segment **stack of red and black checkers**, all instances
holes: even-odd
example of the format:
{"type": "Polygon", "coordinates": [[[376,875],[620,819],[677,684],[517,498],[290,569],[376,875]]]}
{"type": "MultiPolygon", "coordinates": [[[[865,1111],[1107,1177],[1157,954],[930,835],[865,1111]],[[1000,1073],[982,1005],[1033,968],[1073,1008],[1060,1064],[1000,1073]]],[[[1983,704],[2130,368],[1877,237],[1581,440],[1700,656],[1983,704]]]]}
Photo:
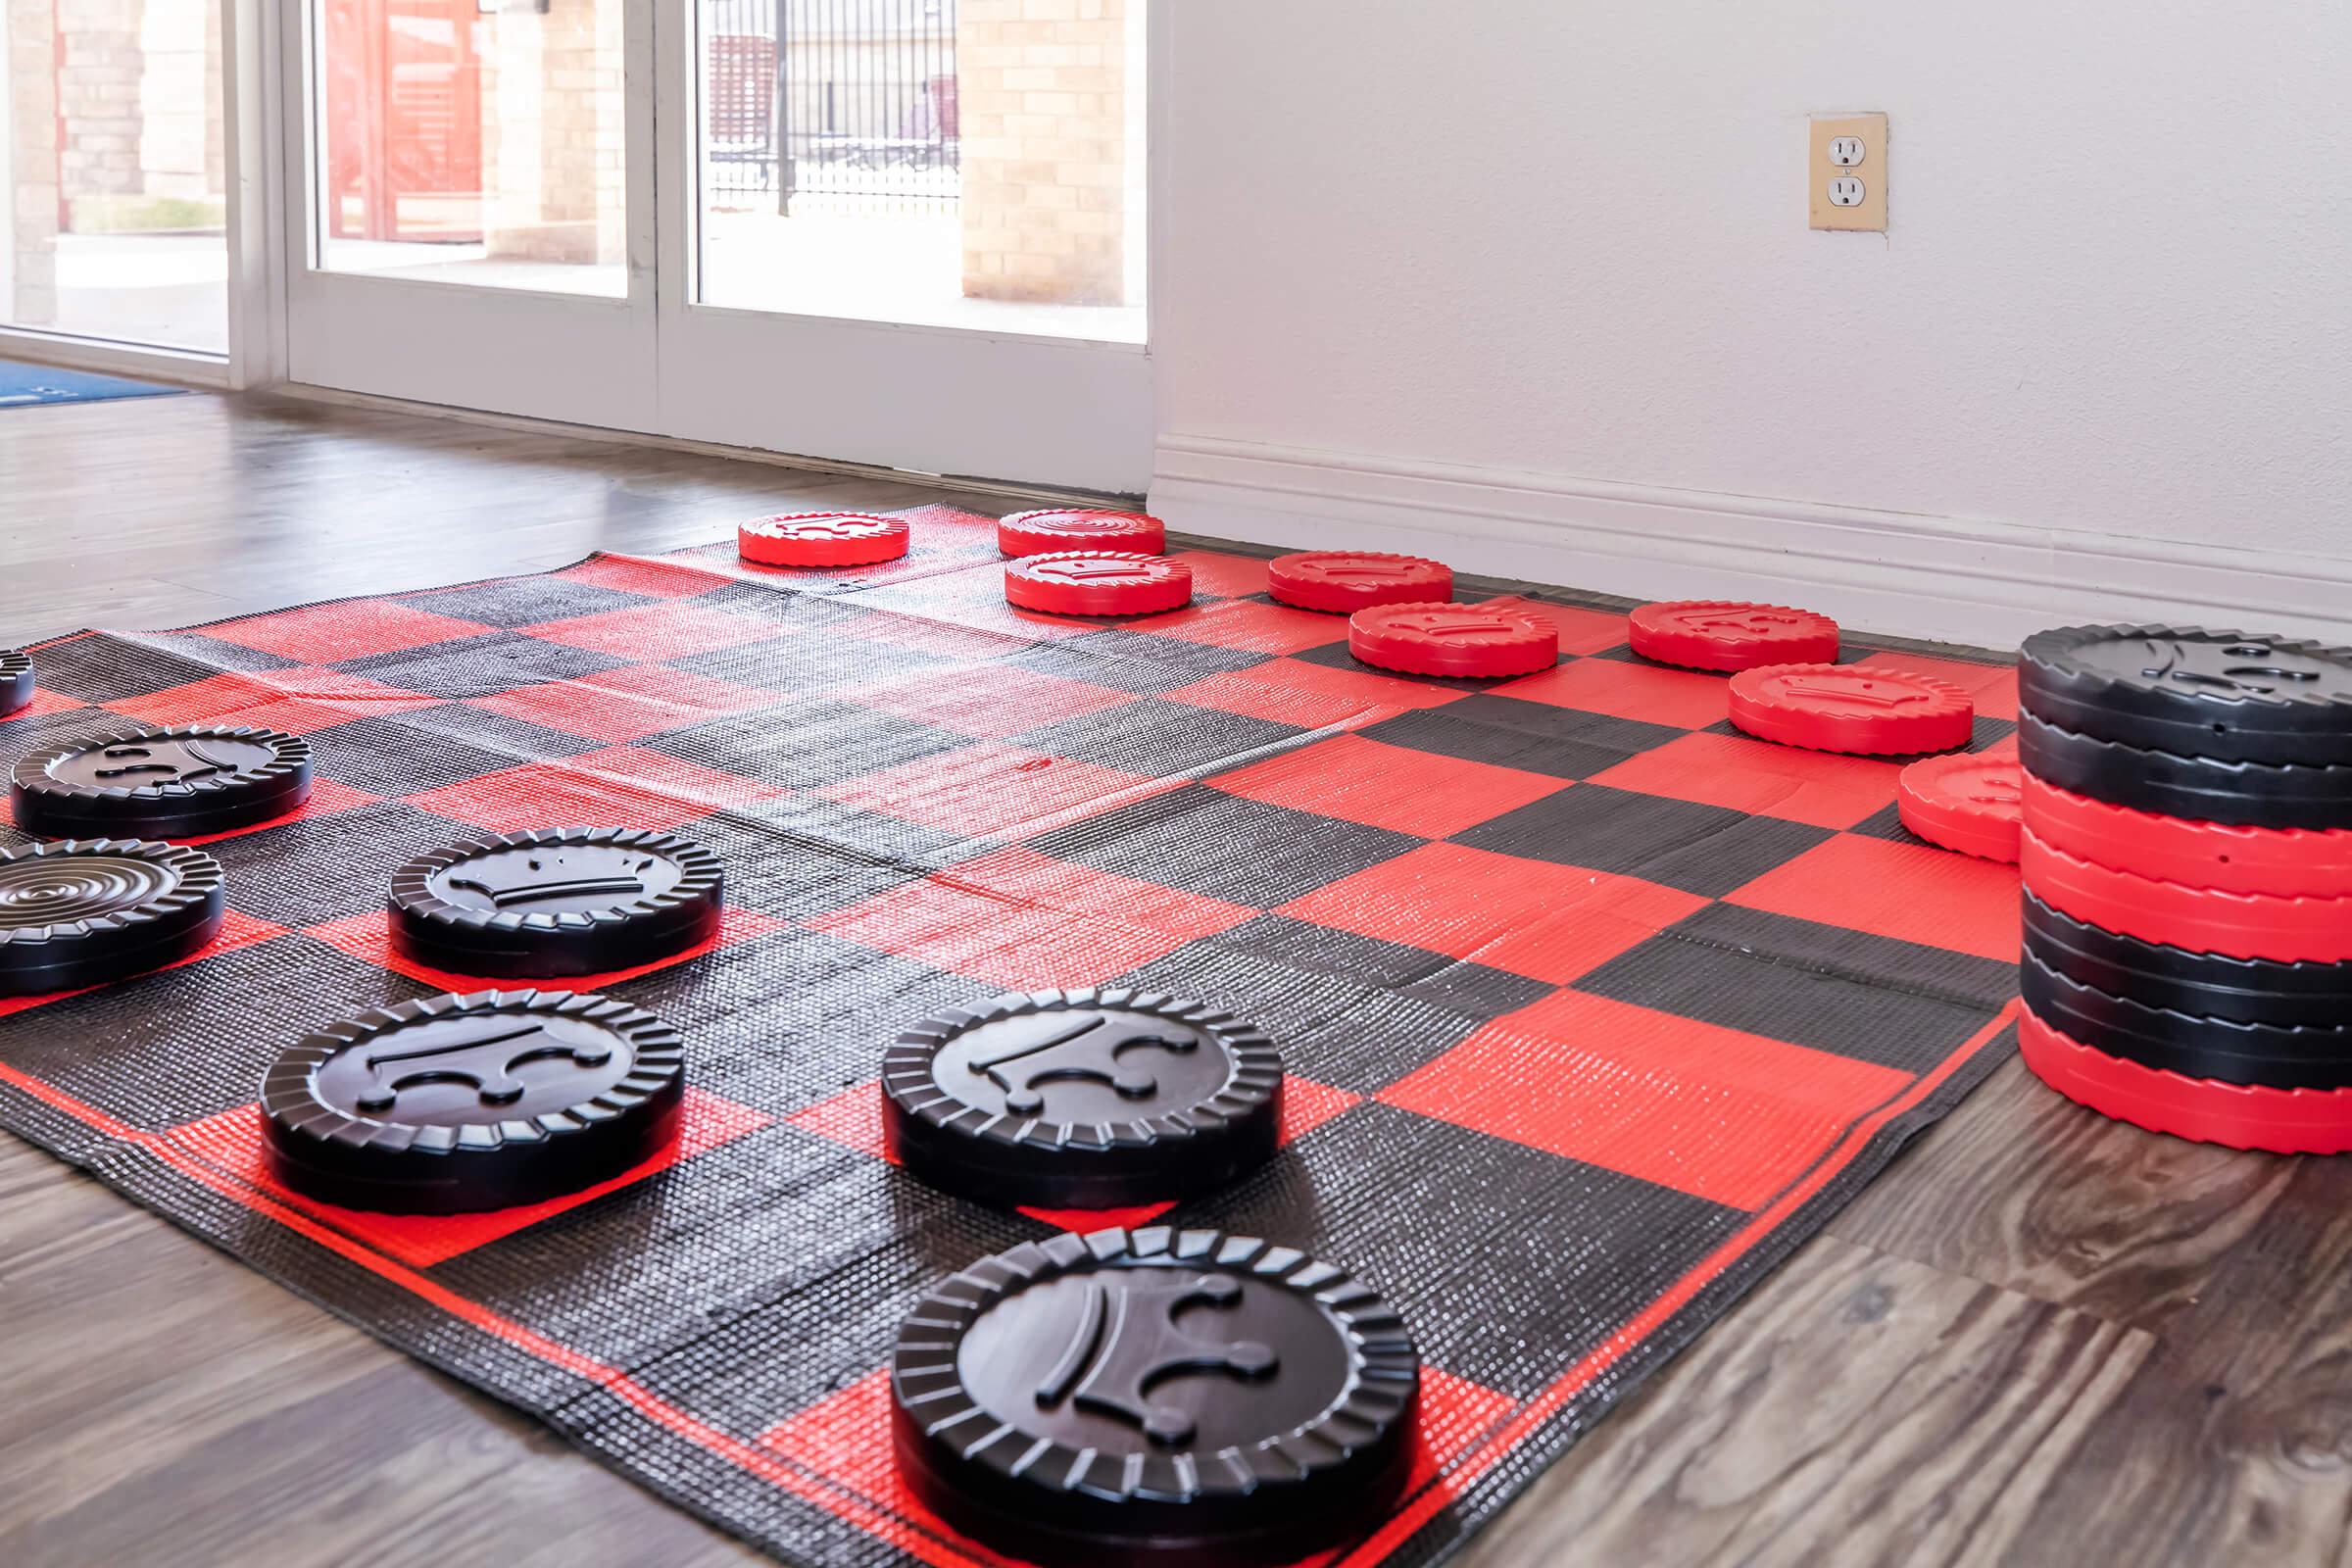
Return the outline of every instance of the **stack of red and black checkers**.
{"type": "Polygon", "coordinates": [[[2146,1128],[2233,1147],[2307,1152],[2352,1152],[2352,650],[2282,638],[2162,626],[2086,626],[2036,633],[2021,651],[2024,919],[2022,1050],[2033,1071],[2073,1100],[2146,1128]]]}

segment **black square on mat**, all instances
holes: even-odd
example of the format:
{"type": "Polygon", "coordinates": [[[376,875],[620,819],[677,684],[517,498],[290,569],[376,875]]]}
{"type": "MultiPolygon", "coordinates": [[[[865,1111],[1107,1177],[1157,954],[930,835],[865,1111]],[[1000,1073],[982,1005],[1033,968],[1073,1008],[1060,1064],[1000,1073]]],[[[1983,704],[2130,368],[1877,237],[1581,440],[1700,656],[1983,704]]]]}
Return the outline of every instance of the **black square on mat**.
{"type": "Polygon", "coordinates": [[[606,993],[654,1013],[685,1035],[691,1065],[690,1082],[760,1112],[788,1116],[876,1078],[883,1054],[900,1032],[946,1008],[986,1002],[1004,987],[956,975],[817,932],[784,929],[725,948],[704,958],[613,984],[606,993]]]}
{"type": "Polygon", "coordinates": [[[1029,670],[1102,687],[1150,695],[1172,690],[1220,674],[1250,668],[1266,662],[1272,656],[1110,628],[1072,638],[1046,641],[1010,657],[1007,662],[1029,670]]]}
{"type": "Polygon", "coordinates": [[[1241,951],[1392,991],[1479,1018],[1494,1018],[1532,1004],[1555,988],[1544,982],[1431,951],[1268,913],[1225,933],[1218,940],[1241,951]]]}
{"type": "Polygon", "coordinates": [[[645,743],[648,747],[694,763],[796,789],[822,788],[969,745],[968,738],[838,700],[819,698],[751,714],[732,716],[668,734],[645,743]]]}
{"type": "Polygon", "coordinates": [[[667,667],[742,685],[784,693],[808,694],[849,684],[871,682],[921,669],[935,668],[952,662],[939,656],[869,639],[813,631],[668,660],[667,667]]]}
{"type": "MultiPolygon", "coordinates": [[[[821,1292],[909,1217],[900,1172],[880,1159],[776,1121],[644,1179],[434,1266],[436,1280],[598,1359],[633,1366],[702,1339],[729,1321],[802,1292],[821,1292]]],[[[907,1183],[927,1210],[969,1206],[907,1183]]],[[[923,1253],[942,1276],[971,1259],[945,1256],[923,1253]]]]}
{"type": "Polygon", "coordinates": [[[1118,707],[1054,722],[1008,738],[1008,745],[1085,761],[1144,777],[1161,778],[1228,768],[1288,746],[1307,731],[1269,720],[1148,697],[1118,707]]]}
{"type": "Polygon", "coordinates": [[[243,911],[289,927],[305,927],[381,909],[393,871],[410,859],[470,834],[449,821],[392,800],[345,811],[306,817],[219,841],[207,848],[226,872],[229,903],[243,911]]]}
{"type": "Polygon", "coordinates": [[[1680,939],[1754,955],[1760,957],[1853,979],[1870,986],[1909,992],[1978,1009],[1997,1009],[2017,996],[2017,964],[1735,905],[1712,905],[1693,912],[1666,933],[1680,939]]]}
{"type": "Polygon", "coordinates": [[[528,576],[405,596],[395,601],[409,608],[445,616],[509,629],[634,608],[657,602],[639,594],[557,576],[528,576]]]}
{"type": "Polygon", "coordinates": [[[1163,886],[1260,908],[1276,906],[1405,852],[1424,841],[1410,836],[1245,799],[1200,785],[1188,785],[1038,836],[1029,845],[1043,854],[1163,886]]]}
{"type": "Polygon", "coordinates": [[[1482,850],[1637,877],[1711,898],[1725,895],[1833,836],[1829,830],[1587,783],[1567,789],[1455,835],[1454,842],[1482,850]]]}
{"type": "Polygon", "coordinates": [[[0,1018],[0,1060],[137,1128],[156,1131],[249,1103],[257,1097],[264,1073],[277,1054],[309,1033],[367,1009],[429,994],[430,989],[299,934],[288,934],[178,967],[58,999],[0,1018]]]}
{"type": "Polygon", "coordinates": [[[118,702],[201,681],[220,673],[220,668],[156,646],[109,634],[79,636],[31,653],[38,689],[91,704],[118,702]]]}
{"type": "Polygon", "coordinates": [[[605,749],[610,743],[539,725],[465,703],[447,703],[438,706],[410,710],[391,715],[391,721],[431,738],[426,744],[456,741],[483,752],[505,756],[515,763],[567,758],[605,749]]]}
{"type": "Polygon", "coordinates": [[[468,780],[514,766],[517,759],[406,725],[391,716],[369,716],[316,731],[306,737],[314,752],[316,773],[380,796],[405,796],[468,780]]]}
{"type": "Polygon", "coordinates": [[[198,631],[129,634],[107,634],[112,641],[138,643],[158,651],[195,662],[209,674],[221,671],[264,672],[298,667],[301,662],[228,641],[213,638],[198,631]]]}
{"type": "Polygon", "coordinates": [[[1691,940],[1670,928],[1578,980],[1575,990],[1916,1073],[1926,1070],[1957,1049],[1994,1015],[1996,1009],[1884,987],[1749,951],[1691,940]]]}
{"type": "Polygon", "coordinates": [[[333,666],[389,686],[448,700],[497,696],[524,687],[580,677],[626,665],[629,661],[586,649],[552,643],[522,634],[501,633],[350,660],[333,666]]]}
{"type": "MultiPolygon", "coordinates": [[[[777,1235],[763,1299],[716,1312],[704,1333],[636,1371],[645,1385],[748,1440],[885,1366],[899,1326],[924,1294],[975,1260],[1053,1234],[1055,1228],[1024,1215],[940,1193],[872,1157],[835,1148],[824,1183],[791,1210],[760,1218],[765,1224],[868,1236],[869,1248],[837,1261],[819,1259],[805,1237],[777,1235]]],[[[786,1129],[787,1136],[821,1142],[786,1129]]]]}
{"type": "Polygon", "coordinates": [[[818,795],[795,793],[731,808],[725,818],[769,836],[774,842],[817,850],[863,865],[897,868],[912,875],[935,871],[984,852],[987,842],[836,802],[818,795]]]}
{"type": "Polygon", "coordinates": [[[1548,1385],[1700,1261],[1748,1217],[1743,1212],[1634,1178],[1372,1102],[1356,1105],[1283,1152],[1271,1165],[1224,1192],[1178,1205],[1165,1222],[1275,1238],[1320,1256],[1342,1261],[1385,1295],[1413,1328],[1420,1352],[1437,1367],[1507,1394],[1528,1396],[1548,1385]],[[1561,1228],[1571,1214],[1580,1228],[1561,1228]]]}
{"type": "Polygon", "coordinates": [[[1363,736],[1392,745],[1563,778],[1583,779],[1684,735],[1682,729],[1518,699],[1480,693],[1437,709],[1415,710],[1365,728],[1363,736]]]}
{"type": "Polygon", "coordinates": [[[1119,976],[1114,983],[1166,992],[1225,1007],[1260,1026],[1276,1044],[1288,1071],[1357,1094],[1374,1094],[1446,1054],[1489,1021],[1486,1016],[1421,994],[1387,989],[1375,979],[1294,965],[1261,953],[1239,950],[1216,938],[1191,943],[1119,976]]]}

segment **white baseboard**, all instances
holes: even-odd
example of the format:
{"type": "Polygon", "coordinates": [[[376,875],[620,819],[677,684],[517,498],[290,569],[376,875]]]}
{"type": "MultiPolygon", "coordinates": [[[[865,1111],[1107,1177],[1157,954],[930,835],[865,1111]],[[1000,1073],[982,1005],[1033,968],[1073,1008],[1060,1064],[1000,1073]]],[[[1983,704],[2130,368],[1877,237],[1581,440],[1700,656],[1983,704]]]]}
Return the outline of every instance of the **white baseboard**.
{"type": "Polygon", "coordinates": [[[2146,620],[2241,626],[2247,629],[2352,643],[2352,560],[2134,539],[2074,531],[1579,479],[1532,472],[1370,458],[1204,437],[1162,436],[1150,508],[1181,532],[1300,548],[1366,548],[1429,555],[1463,570],[1641,598],[1727,598],[1793,602],[1829,613],[1853,630],[2007,648],[2036,629],[2075,622],[2146,620]]]}
{"type": "Polygon", "coordinates": [[[15,327],[0,327],[0,357],[82,371],[128,376],[208,389],[226,389],[231,383],[230,366],[224,357],[194,352],[114,343],[15,327]]]}

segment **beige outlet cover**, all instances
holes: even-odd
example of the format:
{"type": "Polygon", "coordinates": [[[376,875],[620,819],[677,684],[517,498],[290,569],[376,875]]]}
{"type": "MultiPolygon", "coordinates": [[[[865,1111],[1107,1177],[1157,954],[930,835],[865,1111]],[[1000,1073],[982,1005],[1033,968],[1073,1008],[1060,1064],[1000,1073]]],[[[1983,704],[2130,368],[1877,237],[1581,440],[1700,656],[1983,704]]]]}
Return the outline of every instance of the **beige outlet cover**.
{"type": "Polygon", "coordinates": [[[1810,226],[1818,230],[1884,231],[1887,225],[1887,118],[1884,113],[1812,118],[1807,164],[1810,226]],[[1864,146],[1863,160],[1849,168],[1832,164],[1829,146],[1834,139],[1848,136],[1858,138],[1864,146]],[[1864,198],[1854,206],[1837,206],[1830,198],[1831,181],[1844,175],[1863,181],[1864,198]]]}

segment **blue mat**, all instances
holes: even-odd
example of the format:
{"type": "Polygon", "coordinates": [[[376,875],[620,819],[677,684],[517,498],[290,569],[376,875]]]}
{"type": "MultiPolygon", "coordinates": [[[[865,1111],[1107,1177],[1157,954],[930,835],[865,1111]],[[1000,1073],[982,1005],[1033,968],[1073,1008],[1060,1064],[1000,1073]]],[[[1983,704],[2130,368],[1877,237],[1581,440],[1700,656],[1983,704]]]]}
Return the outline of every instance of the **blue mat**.
{"type": "Polygon", "coordinates": [[[184,388],[144,381],[10,361],[0,360],[0,411],[46,405],[176,395],[184,388]]]}

